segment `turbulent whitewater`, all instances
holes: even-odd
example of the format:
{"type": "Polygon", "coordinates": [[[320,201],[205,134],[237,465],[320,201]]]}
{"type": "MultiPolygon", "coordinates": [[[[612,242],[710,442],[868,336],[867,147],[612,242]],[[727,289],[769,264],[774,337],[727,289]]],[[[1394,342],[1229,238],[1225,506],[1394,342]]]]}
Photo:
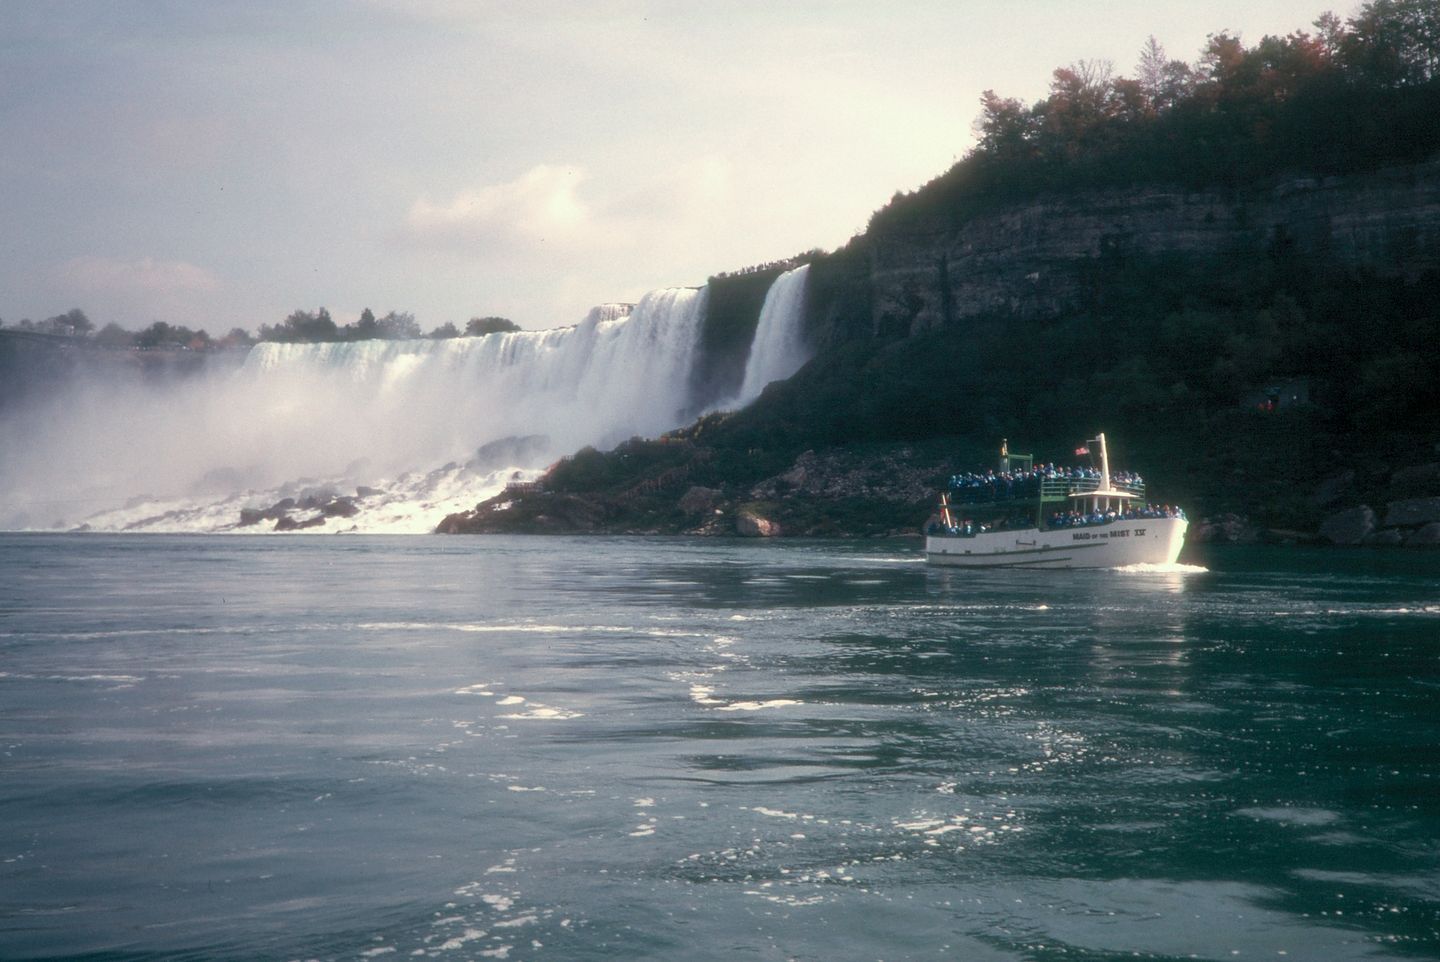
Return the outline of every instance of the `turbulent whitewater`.
{"type": "MultiPolygon", "coordinates": [[[[652,291],[634,305],[604,304],[575,326],[450,339],[302,344],[261,343],[238,364],[215,363],[199,376],[153,378],[90,373],[40,406],[0,421],[0,529],[178,532],[274,529],[277,510],[314,523],[317,531],[426,532],[450,513],[467,510],[513,481],[531,479],[555,459],[590,444],[604,449],[633,436],[653,437],[684,423],[706,406],[691,397],[691,380],[708,299],[707,290],[686,287],[652,291]]],[[[806,269],[780,275],[765,299],[734,408],[755,399],[766,384],[793,373],[810,355],[800,335],[806,269]]]]}

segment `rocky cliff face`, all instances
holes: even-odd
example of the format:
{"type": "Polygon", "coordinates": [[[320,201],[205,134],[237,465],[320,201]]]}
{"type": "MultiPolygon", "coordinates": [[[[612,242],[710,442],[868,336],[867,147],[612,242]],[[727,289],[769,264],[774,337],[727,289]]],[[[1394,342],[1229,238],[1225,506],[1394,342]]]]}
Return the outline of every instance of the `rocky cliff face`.
{"type": "MultiPolygon", "coordinates": [[[[1106,266],[1130,258],[1206,260],[1221,270],[1257,256],[1287,252],[1388,276],[1415,274],[1440,262],[1440,159],[1423,165],[1343,177],[1290,179],[1244,191],[1185,191],[1160,186],[1050,197],[952,223],[942,214],[871,233],[857,240],[869,278],[868,307],[872,334],[913,334],[991,312],[1029,316],[1062,312],[1080,306],[1106,266]]],[[[845,310],[833,302],[820,308],[831,313],[830,327],[845,310]]]]}
{"type": "Polygon", "coordinates": [[[1353,501],[1363,493],[1356,487],[1368,480],[1368,490],[1363,492],[1364,503],[1332,513],[1319,526],[1319,536],[1324,541],[1340,545],[1365,545],[1421,547],[1429,548],[1440,547],[1440,462],[1429,462],[1398,470],[1387,476],[1382,471],[1370,479],[1357,478],[1354,471],[1338,476],[1316,490],[1316,500],[1325,499],[1326,504],[1353,501]]]}

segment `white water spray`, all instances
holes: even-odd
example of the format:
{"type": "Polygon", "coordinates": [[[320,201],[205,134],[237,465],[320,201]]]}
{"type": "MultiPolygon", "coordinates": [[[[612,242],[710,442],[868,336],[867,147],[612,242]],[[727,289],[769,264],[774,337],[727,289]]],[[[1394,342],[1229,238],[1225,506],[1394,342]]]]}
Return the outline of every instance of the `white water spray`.
{"type": "Polygon", "coordinates": [[[703,290],[680,288],[649,293],[627,314],[613,306],[597,309],[575,327],[444,340],[380,341],[304,345],[262,344],[253,349],[241,368],[158,385],[134,379],[86,380],[42,408],[0,423],[1,527],[69,528],[83,520],[95,530],[202,531],[234,527],[241,507],[258,507],[308,488],[349,494],[358,484],[378,488],[358,517],[318,529],[429,531],[446,513],[467,508],[498,490],[516,473],[590,443],[604,448],[633,435],[652,436],[681,424],[705,298],[703,290]],[[525,460],[500,463],[475,457],[477,447],[502,438],[544,436],[545,440],[514,447],[525,460]]]}
{"type": "Polygon", "coordinates": [[[704,300],[701,290],[682,288],[648,293],[626,317],[610,307],[595,310],[578,326],[538,332],[525,331],[446,340],[378,341],[310,345],[258,344],[240,373],[259,397],[262,422],[298,428],[311,451],[324,451],[333,470],[362,453],[383,470],[393,471],[465,456],[479,444],[510,436],[545,435],[558,453],[588,444],[607,446],[633,435],[658,433],[678,425],[704,300]]]}

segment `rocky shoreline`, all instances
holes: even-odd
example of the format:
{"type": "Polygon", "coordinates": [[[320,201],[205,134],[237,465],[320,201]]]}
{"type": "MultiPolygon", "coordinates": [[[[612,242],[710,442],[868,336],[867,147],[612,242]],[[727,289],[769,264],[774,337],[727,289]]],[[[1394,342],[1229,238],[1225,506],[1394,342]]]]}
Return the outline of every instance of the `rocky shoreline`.
{"type": "MultiPolygon", "coordinates": [[[[950,460],[919,457],[912,447],[903,446],[859,455],[839,450],[802,452],[786,470],[751,484],[708,482],[686,466],[670,469],[617,490],[578,492],[562,490],[550,473],[533,483],[515,485],[468,511],[448,516],[435,530],[440,533],[662,534],[757,537],[886,537],[916,534],[933,507],[936,490],[956,468],[950,460]]],[[[701,450],[690,464],[705,463],[709,456],[701,450]]]]}
{"type": "MultiPolygon", "coordinates": [[[[785,470],[748,485],[690,483],[690,472],[673,469],[621,491],[578,492],[562,490],[548,474],[535,482],[512,487],[468,511],[450,515],[435,530],[446,534],[524,533],[531,534],[660,534],[755,537],[918,537],[945,479],[961,467],[951,459],[926,456],[911,446],[901,445],[882,451],[806,450],[785,470]]],[[[1440,548],[1440,461],[1389,471],[1381,468],[1364,477],[1350,469],[1320,481],[1307,498],[1313,510],[1313,526],[1277,527],[1262,525],[1241,513],[1219,512],[1193,520],[1188,541],[1212,544],[1273,544],[1440,548]]]]}
{"type": "Polygon", "coordinates": [[[1351,468],[1323,480],[1310,496],[1311,505],[1326,511],[1314,531],[1258,528],[1245,518],[1234,514],[1205,519],[1191,528],[1190,540],[1200,543],[1279,543],[1330,545],[1345,547],[1397,547],[1423,549],[1440,548],[1440,461],[1388,471],[1380,468],[1366,480],[1351,468]]]}

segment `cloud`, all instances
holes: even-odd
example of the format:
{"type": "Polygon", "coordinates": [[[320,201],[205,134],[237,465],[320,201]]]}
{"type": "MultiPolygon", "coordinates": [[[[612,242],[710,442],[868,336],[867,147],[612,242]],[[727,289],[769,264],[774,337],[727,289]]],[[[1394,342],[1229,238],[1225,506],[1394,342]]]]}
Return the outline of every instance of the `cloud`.
{"type": "Polygon", "coordinates": [[[540,165],[511,180],[414,201],[391,237],[411,260],[410,268],[436,290],[451,284],[467,291],[469,313],[500,313],[532,329],[576,322],[593,303],[634,300],[649,289],[700,284],[709,274],[801,250],[787,241],[773,255],[769,249],[753,254],[754,236],[737,231],[736,224],[747,224],[740,168],[724,154],[676,149],[663,158],[606,152],[593,167],[540,165]]]}
{"type": "Polygon", "coordinates": [[[723,156],[708,154],[686,160],[670,169],[655,171],[642,191],[631,195],[624,200],[624,216],[642,216],[651,220],[669,220],[676,229],[713,229],[716,222],[728,219],[733,214],[737,199],[735,195],[736,166],[723,156]]]}
{"type": "Polygon", "coordinates": [[[222,281],[208,269],[183,261],[170,261],[147,257],[131,260],[99,256],[82,256],[66,262],[56,271],[56,279],[73,301],[93,305],[93,318],[102,323],[113,320],[125,326],[143,326],[157,319],[192,325],[214,315],[217,294],[223,289],[222,281]]]}
{"type": "Polygon", "coordinates": [[[588,176],[583,168],[540,164],[514,180],[463,191],[447,201],[435,202],[424,196],[413,203],[406,218],[406,236],[422,245],[498,252],[518,252],[569,245],[590,235],[592,216],[589,208],[576,193],[579,186],[588,176]]]}
{"type": "Polygon", "coordinates": [[[601,248],[611,253],[692,249],[734,218],[735,190],[733,164],[714,154],[683,159],[673,166],[655,165],[639,174],[643,185],[637,184],[634,169],[592,180],[589,171],[581,166],[538,165],[511,181],[464,190],[443,201],[422,197],[410,206],[401,232],[407,244],[428,250],[445,249],[463,255],[524,260],[530,256],[583,253],[593,259],[601,248]]]}
{"type": "Polygon", "coordinates": [[[69,260],[61,269],[61,280],[85,292],[131,298],[159,297],[208,293],[218,290],[221,286],[217,277],[207,269],[182,261],[167,261],[146,257],[131,261],[95,256],[86,256],[69,260]]]}
{"type": "Polygon", "coordinates": [[[439,23],[448,27],[469,25],[484,28],[492,27],[497,21],[513,21],[533,26],[538,23],[552,23],[557,21],[596,20],[626,16],[641,18],[654,4],[652,0],[552,0],[544,4],[516,4],[507,0],[364,0],[367,6],[411,21],[439,23]]]}

